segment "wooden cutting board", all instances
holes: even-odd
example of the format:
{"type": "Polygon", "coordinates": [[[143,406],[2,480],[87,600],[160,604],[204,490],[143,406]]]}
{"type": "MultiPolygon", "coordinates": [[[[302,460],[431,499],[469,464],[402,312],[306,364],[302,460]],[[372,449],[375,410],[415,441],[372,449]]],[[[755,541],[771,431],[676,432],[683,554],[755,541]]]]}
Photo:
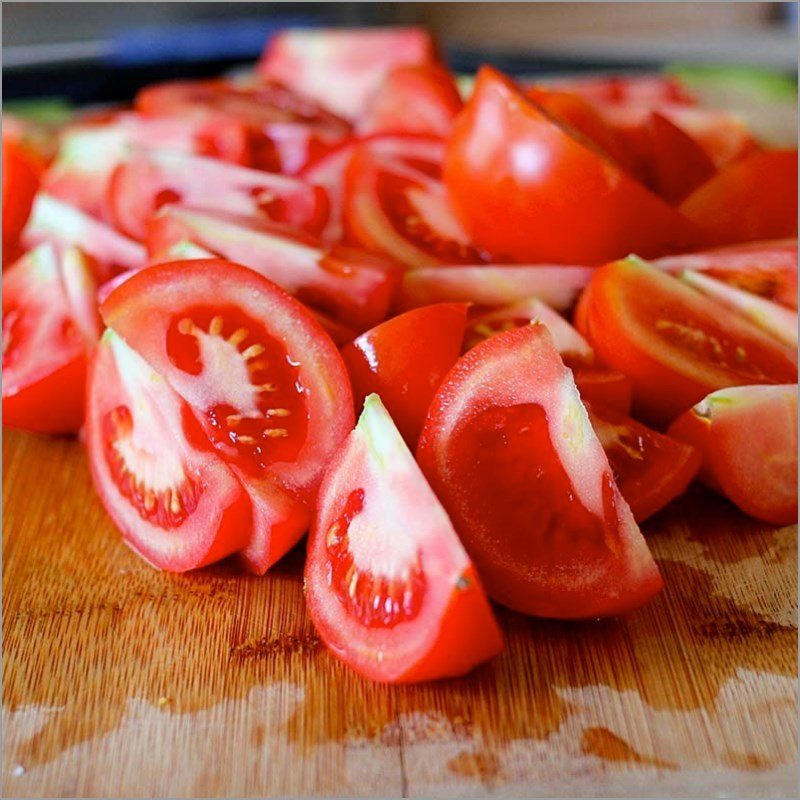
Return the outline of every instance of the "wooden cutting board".
{"type": "Polygon", "coordinates": [[[84,455],[78,442],[5,432],[3,447],[3,786],[4,796],[435,795],[777,795],[795,794],[797,778],[797,527],[773,529],[747,519],[712,495],[696,489],[645,527],[667,583],[665,592],[649,606],[623,620],[575,624],[542,621],[498,610],[508,640],[505,653],[466,678],[413,687],[371,685],[341,666],[322,646],[305,612],[301,584],[302,546],[261,579],[244,574],[233,561],[184,576],[157,573],[126,549],[93,493],[84,455]]]}

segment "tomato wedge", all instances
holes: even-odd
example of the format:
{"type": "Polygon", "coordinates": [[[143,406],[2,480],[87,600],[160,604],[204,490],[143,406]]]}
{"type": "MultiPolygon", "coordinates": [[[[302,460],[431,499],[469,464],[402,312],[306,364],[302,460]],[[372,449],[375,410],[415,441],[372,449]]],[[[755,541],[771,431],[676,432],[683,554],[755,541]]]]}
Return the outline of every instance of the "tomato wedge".
{"type": "Polygon", "coordinates": [[[23,148],[14,142],[4,138],[2,142],[2,234],[4,251],[15,246],[28,219],[39,182],[38,172],[23,148]]]}
{"type": "Polygon", "coordinates": [[[514,261],[533,263],[598,263],[635,252],[649,257],[690,247],[694,234],[687,220],[586,141],[577,138],[500,73],[488,67],[482,67],[472,95],[449,137],[443,175],[455,212],[478,247],[514,261]]]}
{"type": "Polygon", "coordinates": [[[166,151],[140,150],[117,167],[112,176],[109,187],[111,213],[118,228],[131,237],[142,241],[146,237],[148,220],[157,209],[168,203],[177,203],[207,210],[215,210],[264,218],[314,232],[321,230],[328,216],[328,201],[324,190],[287,176],[225,164],[216,160],[166,151]]]}
{"type": "Polygon", "coordinates": [[[790,308],[797,309],[798,281],[798,243],[796,238],[770,241],[761,241],[658,259],[652,262],[654,266],[672,273],[678,273],[688,270],[700,272],[744,290],[767,298],[790,308]]]}
{"type": "Polygon", "coordinates": [[[69,247],[60,255],[51,244],[42,244],[13,264],[4,272],[2,307],[3,314],[2,403],[4,425],[38,432],[62,434],[78,432],[83,420],[87,361],[100,333],[100,326],[95,303],[96,288],[89,259],[79,250],[69,247]]]}
{"type": "Polygon", "coordinates": [[[395,294],[400,275],[396,265],[383,258],[359,249],[339,245],[327,246],[314,237],[257,219],[219,212],[207,212],[187,207],[167,206],[150,221],[147,242],[148,250],[153,258],[157,258],[177,242],[190,241],[223,257],[245,265],[267,277],[304,302],[333,316],[338,320],[358,330],[370,327],[384,320],[395,294]]]}
{"type": "Polygon", "coordinates": [[[553,80],[548,84],[564,91],[576,94],[595,103],[644,106],[651,107],[665,102],[693,106],[696,100],[686,87],[675,77],[659,74],[645,74],[643,75],[608,75],[581,77],[566,77],[553,80]]]}
{"type": "Polygon", "coordinates": [[[746,514],[776,524],[797,523],[798,507],[797,483],[798,469],[797,385],[756,385],[723,389],[712,393],[677,419],[669,429],[670,436],[686,441],[698,448],[703,454],[703,464],[700,476],[710,486],[723,494],[746,514]]]}
{"type": "Polygon", "coordinates": [[[628,375],[633,385],[634,410],[637,416],[658,426],[668,423],[711,391],[728,386],[762,383],[781,383],[798,380],[796,354],[751,323],[736,315],[727,314],[722,306],[680,281],[638,259],[630,258],[600,267],[579,302],[574,322],[590,342],[602,361],[628,375]]]}
{"type": "Polygon", "coordinates": [[[411,167],[360,149],[353,154],[346,171],[343,216],[346,234],[349,239],[370,250],[384,253],[406,266],[414,268],[451,264],[472,264],[488,260],[486,255],[474,247],[453,213],[443,183],[411,167]]]}
{"type": "Polygon", "coordinates": [[[104,321],[156,371],[188,404],[217,453],[233,470],[253,500],[255,536],[245,553],[250,568],[261,572],[294,545],[307,528],[309,504],[313,499],[327,461],[353,426],[352,395],[346,370],[335,345],[302,305],[252,269],[220,260],[198,260],[157,265],[138,272],[115,289],[100,307],[104,321]]]}
{"type": "Polygon", "coordinates": [[[532,297],[540,299],[555,309],[564,310],[572,306],[581,290],[588,284],[594,272],[593,268],[576,266],[526,265],[492,265],[455,266],[422,268],[407,272],[403,278],[398,302],[401,310],[441,302],[472,302],[481,306],[502,306],[525,301],[532,297]]]}
{"type": "Polygon", "coordinates": [[[284,30],[269,40],[258,66],[259,73],[269,79],[276,80],[321,103],[347,118],[356,119],[389,71],[396,66],[430,63],[435,60],[435,45],[430,34],[422,28],[403,28],[333,29],[294,29],[284,30]]]}
{"type": "Polygon", "coordinates": [[[630,507],[636,521],[640,523],[663,508],[672,500],[684,492],[699,471],[702,459],[699,452],[693,447],[655,431],[611,408],[593,404],[588,409],[592,426],[606,454],[619,490],[630,507]]]}
{"type": "Polygon", "coordinates": [[[467,304],[443,303],[412,310],[387,321],[360,336],[341,351],[351,379],[356,407],[361,408],[367,395],[378,393],[410,448],[415,446],[433,396],[440,383],[460,355],[467,310],[467,304]]]}
{"type": "Polygon", "coordinates": [[[445,137],[449,134],[454,120],[464,104],[452,75],[444,66],[434,63],[396,67],[389,72],[359,118],[355,128],[361,134],[398,133],[428,134],[445,137]]]}
{"type": "Polygon", "coordinates": [[[121,271],[141,268],[146,262],[146,252],[143,246],[129,239],[103,223],[87,215],[77,208],[39,191],[34,202],[30,219],[23,232],[22,241],[27,249],[44,242],[51,242],[60,250],[72,246],[80,247],[93,258],[98,280],[104,280],[121,271]]]}
{"type": "Polygon", "coordinates": [[[769,239],[797,236],[798,228],[798,169],[797,150],[760,152],[730,164],[689,196],[680,206],[681,212],[696,225],[700,232],[703,245],[707,247],[769,239]]]}
{"type": "Polygon", "coordinates": [[[592,428],[569,371],[564,365],[545,326],[536,324],[501,333],[472,349],[458,361],[435,396],[418,445],[418,462],[448,513],[493,599],[524,613],[566,619],[617,615],[641,606],[662,588],[661,577],[629,508],[616,485],[607,459],[592,428]]]}
{"type": "Polygon", "coordinates": [[[107,511],[122,532],[126,544],[155,567],[177,573],[216,561],[241,549],[246,543],[250,527],[250,504],[232,472],[210,449],[196,446],[203,437],[197,423],[178,394],[111,330],[106,331],[98,347],[89,379],[86,438],[89,460],[96,489],[107,511]]]}
{"type": "Polygon", "coordinates": [[[460,675],[503,650],[502,637],[472,564],[446,514],[425,479],[379,398],[370,394],[358,424],[334,460],[321,487],[314,525],[309,541],[305,575],[306,598],[311,619],[329,649],[346,664],[369,679],[388,683],[420,681],[460,675]]]}

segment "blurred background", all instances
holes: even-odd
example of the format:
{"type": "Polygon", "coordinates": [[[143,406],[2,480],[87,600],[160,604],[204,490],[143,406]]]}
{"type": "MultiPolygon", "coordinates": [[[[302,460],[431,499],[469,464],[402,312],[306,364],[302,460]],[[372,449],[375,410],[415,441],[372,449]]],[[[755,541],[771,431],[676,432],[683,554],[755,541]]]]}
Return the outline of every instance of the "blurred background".
{"type": "Polygon", "coordinates": [[[86,3],[3,2],[3,100],[59,96],[77,102],[97,102],[129,99],[139,87],[160,78],[210,75],[254,61],[272,32],[287,25],[348,25],[426,24],[440,37],[448,63],[458,71],[471,72],[487,60],[514,74],[646,69],[673,63],[717,63],[764,67],[797,75],[797,3],[778,2],[608,3],[86,3]]]}

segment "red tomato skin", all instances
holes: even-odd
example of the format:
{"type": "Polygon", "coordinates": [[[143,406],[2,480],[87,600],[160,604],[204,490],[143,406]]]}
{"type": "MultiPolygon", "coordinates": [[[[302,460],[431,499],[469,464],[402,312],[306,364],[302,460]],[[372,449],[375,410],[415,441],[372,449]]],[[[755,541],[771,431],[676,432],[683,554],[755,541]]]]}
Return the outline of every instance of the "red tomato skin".
{"type": "Polygon", "coordinates": [[[636,317],[637,309],[644,301],[658,298],[668,323],[669,311],[678,304],[677,316],[685,315],[687,302],[706,331],[723,340],[733,337],[743,348],[757,351],[759,369],[766,372],[775,383],[797,380],[797,361],[791,352],[748,322],[724,313],[717,304],[693,290],[686,292],[681,282],[640,261],[628,260],[609,263],[597,270],[592,281],[579,300],[574,319],[575,326],[590,342],[602,362],[628,376],[633,386],[633,407],[635,416],[661,429],[709,393],[723,387],[757,382],[756,378],[735,365],[717,367],[704,355],[687,359],[685,349],[675,354],[653,335],[653,320],[636,317]]]}
{"type": "Polygon", "coordinates": [[[730,164],[683,201],[679,209],[699,229],[701,246],[707,247],[797,236],[798,228],[798,169],[797,150],[760,152],[730,164]]]}
{"type": "Polygon", "coordinates": [[[466,322],[467,304],[448,303],[422,307],[397,316],[366,332],[341,350],[351,379],[356,409],[361,409],[366,397],[374,392],[379,395],[409,447],[415,447],[431,401],[442,380],[459,356],[466,322]]]}
{"type": "Polygon", "coordinates": [[[684,218],[613,163],[572,137],[537,105],[526,99],[506,77],[486,66],[479,73],[474,92],[457,121],[449,139],[443,174],[456,213],[478,247],[518,262],[595,264],[633,252],[653,256],[691,246],[695,232],[684,218]]]}
{"type": "Polygon", "coordinates": [[[38,172],[23,148],[14,142],[4,138],[2,145],[2,208],[3,250],[14,248],[29,216],[39,182],[38,172]]]}
{"type": "Polygon", "coordinates": [[[624,414],[629,414],[631,409],[633,388],[630,379],[620,371],[598,367],[573,366],[573,374],[576,386],[584,401],[613,409],[624,414]]]}

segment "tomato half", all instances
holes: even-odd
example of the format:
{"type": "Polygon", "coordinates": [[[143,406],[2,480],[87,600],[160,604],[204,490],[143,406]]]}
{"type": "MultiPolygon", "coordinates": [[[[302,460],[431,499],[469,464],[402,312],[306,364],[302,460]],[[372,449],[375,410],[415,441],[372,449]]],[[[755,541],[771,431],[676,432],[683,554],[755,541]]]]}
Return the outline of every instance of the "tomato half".
{"type": "Polygon", "coordinates": [[[533,263],[598,263],[634,252],[652,256],[687,248],[694,238],[689,222],[584,139],[578,139],[499,72],[484,66],[479,73],[475,88],[448,141],[443,175],[453,206],[464,227],[478,246],[514,261],[533,263]]]}
{"type": "Polygon", "coordinates": [[[681,212],[696,225],[700,232],[703,245],[707,247],[759,240],[798,236],[798,169],[797,150],[760,152],[730,164],[689,196],[680,206],[681,212]]]}
{"type": "Polygon", "coordinates": [[[428,64],[396,67],[390,71],[368,103],[364,112],[359,118],[355,128],[360,134],[395,133],[429,134],[446,138],[451,129],[453,122],[463,105],[460,94],[452,75],[444,66],[434,63],[428,64]]]}
{"type": "Polygon", "coordinates": [[[728,388],[714,392],[677,419],[669,429],[670,436],[690,443],[703,453],[703,464],[700,476],[710,486],[723,494],[748,515],[776,524],[797,523],[798,507],[797,483],[798,469],[797,385],[772,385],[728,388]]]}
{"type": "Polygon", "coordinates": [[[319,102],[348,118],[354,119],[359,115],[387,73],[395,66],[429,63],[435,59],[435,47],[431,35],[422,28],[393,28],[333,29],[291,29],[283,31],[269,40],[258,66],[259,73],[269,79],[274,79],[319,102]]]}
{"type": "Polygon", "coordinates": [[[579,301],[575,322],[603,362],[628,375],[633,384],[634,408],[636,415],[657,425],[666,424],[714,389],[735,385],[790,382],[797,379],[796,355],[747,320],[725,312],[721,306],[682,282],[640,260],[632,258],[611,263],[599,269],[579,301]]]}
{"type": "Polygon", "coordinates": [[[383,258],[359,249],[339,245],[327,246],[314,237],[300,235],[297,231],[249,217],[168,205],[149,222],[147,244],[152,258],[158,258],[173,245],[182,241],[190,241],[222,257],[245,265],[267,277],[304,302],[329,314],[351,327],[362,330],[383,321],[393,300],[400,275],[397,266],[383,258]]]}
{"type": "Polygon", "coordinates": [[[140,271],[115,289],[100,307],[104,320],[187,402],[217,453],[230,465],[253,499],[257,538],[247,550],[250,567],[262,571],[295,544],[308,525],[307,505],[312,501],[328,459],[353,426],[352,395],[346,370],[336,346],[302,305],[252,269],[220,260],[198,260],[157,265],[140,271]]]}
{"type": "Polygon", "coordinates": [[[360,336],[341,351],[351,379],[356,407],[360,408],[368,395],[377,392],[409,446],[415,446],[433,396],[440,383],[460,355],[467,312],[467,304],[443,303],[412,310],[387,321],[360,336]]]}
{"type": "Polygon", "coordinates": [[[662,580],[629,508],[616,485],[609,463],[595,435],[568,369],[564,365],[545,326],[534,324],[500,334],[473,348],[457,362],[435,396],[419,441],[417,456],[422,469],[443,504],[493,599],[528,614],[559,618],[587,618],[620,614],[642,605],[662,588],[662,580]]]}
{"type": "Polygon", "coordinates": [[[324,190],[290,177],[227,164],[211,159],[164,151],[150,151],[137,152],[116,168],[109,183],[109,201],[111,213],[118,228],[131,237],[141,240],[146,237],[148,220],[157,209],[166,204],[177,203],[203,209],[259,217],[315,232],[321,230],[327,220],[328,200],[324,190]]]}
{"type": "Polygon", "coordinates": [[[214,562],[245,547],[250,529],[250,504],[232,472],[210,448],[196,445],[204,437],[186,404],[157,373],[112,331],[107,330],[98,346],[89,381],[87,411],[86,442],[95,485],[102,502],[129,546],[156,568],[180,572],[214,562]]]}
{"type": "Polygon", "coordinates": [[[372,251],[384,253],[401,263],[413,268],[451,264],[473,264],[488,260],[486,255],[474,247],[460,223],[454,216],[443,183],[411,167],[360,149],[353,154],[346,170],[343,212],[344,228],[349,239],[372,251]]]}
{"type": "Polygon", "coordinates": [[[2,405],[4,425],[44,433],[77,433],[83,421],[87,361],[100,332],[95,300],[96,287],[89,261],[81,251],[70,247],[60,255],[51,244],[43,244],[28,253],[5,271],[3,278],[3,312],[2,405]]]}
{"type": "Polygon", "coordinates": [[[793,309],[797,309],[798,281],[798,243],[796,239],[753,242],[724,248],[717,248],[699,252],[662,258],[651,262],[655,266],[674,274],[689,270],[700,272],[751,293],[760,295],[793,309]]]}
{"type": "Polygon", "coordinates": [[[39,185],[38,172],[22,147],[14,142],[3,138],[2,145],[2,232],[4,250],[14,247],[29,217],[33,200],[39,185]]]}
{"type": "Polygon", "coordinates": [[[366,677],[380,682],[411,682],[461,675],[502,650],[502,637],[472,564],[449,520],[377,395],[369,396],[357,426],[332,463],[321,488],[313,530],[309,540],[305,576],[306,598],[311,618],[324,642],[338,658],[366,677]]]}
{"type": "Polygon", "coordinates": [[[684,492],[699,471],[702,458],[695,448],[657,432],[613,409],[594,404],[588,410],[592,426],[606,454],[620,492],[629,505],[636,521],[640,523],[664,507],[672,500],[684,492]]]}

